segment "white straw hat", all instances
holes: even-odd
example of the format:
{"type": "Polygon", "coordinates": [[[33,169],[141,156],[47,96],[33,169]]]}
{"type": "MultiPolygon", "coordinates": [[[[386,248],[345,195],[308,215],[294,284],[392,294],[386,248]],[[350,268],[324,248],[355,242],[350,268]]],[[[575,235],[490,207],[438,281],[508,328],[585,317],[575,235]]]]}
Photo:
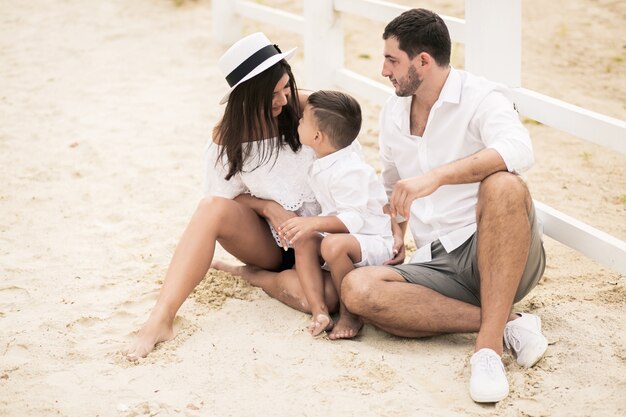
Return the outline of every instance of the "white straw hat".
{"type": "Polygon", "coordinates": [[[218,61],[217,65],[231,87],[227,94],[220,101],[220,105],[227,102],[230,94],[238,85],[261,73],[283,59],[287,59],[291,58],[297,48],[294,48],[284,53],[281,52],[276,45],[271,43],[267,37],[261,32],[257,32],[240,39],[227,50],[218,61]]]}

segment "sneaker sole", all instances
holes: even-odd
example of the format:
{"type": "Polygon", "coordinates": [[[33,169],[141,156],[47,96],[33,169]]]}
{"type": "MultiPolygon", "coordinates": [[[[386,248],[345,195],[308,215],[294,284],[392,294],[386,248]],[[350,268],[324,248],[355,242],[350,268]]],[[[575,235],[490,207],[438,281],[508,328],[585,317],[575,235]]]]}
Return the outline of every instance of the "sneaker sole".
{"type": "Polygon", "coordinates": [[[520,358],[517,358],[517,362],[521,367],[529,368],[535,365],[544,355],[547,350],[548,342],[546,338],[543,335],[542,338],[541,343],[536,345],[534,350],[533,350],[527,355],[528,359],[525,356],[524,360],[520,361],[520,358]]]}
{"type": "Polygon", "coordinates": [[[501,401],[507,397],[509,393],[508,389],[505,393],[499,394],[493,394],[489,396],[482,396],[474,394],[470,388],[470,395],[473,401],[479,403],[495,403],[501,401]]]}

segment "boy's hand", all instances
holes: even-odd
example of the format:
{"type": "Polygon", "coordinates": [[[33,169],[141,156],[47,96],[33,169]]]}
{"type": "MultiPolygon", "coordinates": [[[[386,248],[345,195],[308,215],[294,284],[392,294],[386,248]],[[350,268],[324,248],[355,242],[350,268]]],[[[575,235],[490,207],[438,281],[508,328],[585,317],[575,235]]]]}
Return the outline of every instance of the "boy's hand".
{"type": "Polygon", "coordinates": [[[313,216],[311,217],[296,217],[289,219],[280,225],[278,231],[282,239],[294,245],[296,244],[298,240],[318,231],[317,217],[313,216]]]}
{"type": "Polygon", "coordinates": [[[403,236],[401,235],[394,234],[393,254],[393,258],[383,263],[383,265],[393,265],[402,264],[405,258],[405,248],[403,236]]]}

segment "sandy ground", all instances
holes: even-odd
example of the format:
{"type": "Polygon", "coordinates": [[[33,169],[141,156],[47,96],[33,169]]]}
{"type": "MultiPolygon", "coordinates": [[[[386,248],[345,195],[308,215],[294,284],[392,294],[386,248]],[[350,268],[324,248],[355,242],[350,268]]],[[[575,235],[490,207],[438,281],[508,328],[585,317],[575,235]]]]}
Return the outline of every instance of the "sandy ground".
{"type": "MultiPolygon", "coordinates": [[[[309,319],[232,277],[211,272],[191,300],[184,304],[177,320],[178,337],[133,366],[118,353],[148,316],[176,242],[200,196],[201,150],[222,109],[216,103],[226,87],[214,64],[225,48],[211,42],[210,1],[127,1],[35,0],[0,4],[0,416],[322,416],[617,416],[626,415],[626,295],[625,278],[546,238],[549,259],[544,281],[516,308],[541,315],[550,346],[545,358],[532,370],[520,369],[508,354],[504,358],[511,385],[511,396],[494,406],[473,404],[467,391],[474,334],[449,335],[421,340],[395,338],[368,326],[357,340],[337,342],[312,338],[303,330],[309,319]]],[[[626,120],[626,2],[605,0],[523,1],[523,86],[626,120]]],[[[538,161],[527,177],[534,198],[626,240],[626,157],[529,121],[538,161]]],[[[379,79],[382,25],[346,17],[348,67],[379,79]]],[[[376,164],[377,106],[365,105],[366,120],[361,138],[372,164],[376,164]]],[[[246,22],[244,31],[264,30],[281,46],[301,46],[301,38],[257,23],[246,22]]],[[[463,1],[443,0],[418,3],[444,14],[463,17],[463,1]]],[[[297,12],[299,3],[265,0],[297,12]]],[[[302,51],[293,59],[296,74],[302,73],[302,51]]],[[[454,63],[461,66],[463,49],[455,45],[454,63]]]]}

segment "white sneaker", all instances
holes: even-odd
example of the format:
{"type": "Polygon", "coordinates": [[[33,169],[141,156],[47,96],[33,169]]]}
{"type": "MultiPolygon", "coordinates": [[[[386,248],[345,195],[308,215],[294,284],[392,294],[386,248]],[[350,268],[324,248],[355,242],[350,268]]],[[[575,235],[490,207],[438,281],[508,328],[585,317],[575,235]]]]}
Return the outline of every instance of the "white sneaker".
{"type": "Polygon", "coordinates": [[[524,313],[518,313],[521,317],[507,323],[504,332],[504,340],[506,347],[512,349],[517,359],[517,363],[521,366],[529,368],[538,362],[547,350],[548,342],[541,332],[541,319],[535,315],[524,313]]]}
{"type": "Polygon", "coordinates": [[[492,349],[484,348],[473,354],[470,360],[471,367],[470,390],[470,396],[475,402],[482,403],[497,402],[506,398],[509,392],[509,386],[502,361],[499,355],[492,349]]]}

